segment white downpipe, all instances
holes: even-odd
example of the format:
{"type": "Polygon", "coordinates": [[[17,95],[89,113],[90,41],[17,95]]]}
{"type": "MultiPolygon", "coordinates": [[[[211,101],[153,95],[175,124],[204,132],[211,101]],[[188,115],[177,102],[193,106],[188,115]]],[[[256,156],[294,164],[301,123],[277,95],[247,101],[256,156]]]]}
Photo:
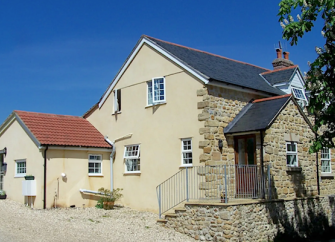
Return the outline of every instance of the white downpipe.
{"type": "Polygon", "coordinates": [[[108,142],[111,146],[112,144],[112,152],[110,156],[110,189],[112,192],[114,187],[113,182],[113,164],[115,152],[116,150],[115,145],[115,141],[110,141],[106,136],[105,138],[106,142],[108,142]]]}

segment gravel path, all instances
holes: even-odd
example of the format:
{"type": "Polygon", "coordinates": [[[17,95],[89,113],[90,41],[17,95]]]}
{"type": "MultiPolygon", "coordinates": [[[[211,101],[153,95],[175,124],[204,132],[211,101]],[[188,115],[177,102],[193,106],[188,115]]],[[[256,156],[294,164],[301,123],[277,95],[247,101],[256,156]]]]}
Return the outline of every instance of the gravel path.
{"type": "Polygon", "coordinates": [[[107,210],[92,208],[75,208],[57,209],[37,210],[26,207],[22,204],[7,199],[5,200],[0,200],[0,241],[14,242],[29,241],[112,241],[196,241],[185,235],[164,227],[156,223],[158,216],[155,214],[147,212],[141,212],[127,208],[123,208],[117,207],[112,210],[107,210]]]}

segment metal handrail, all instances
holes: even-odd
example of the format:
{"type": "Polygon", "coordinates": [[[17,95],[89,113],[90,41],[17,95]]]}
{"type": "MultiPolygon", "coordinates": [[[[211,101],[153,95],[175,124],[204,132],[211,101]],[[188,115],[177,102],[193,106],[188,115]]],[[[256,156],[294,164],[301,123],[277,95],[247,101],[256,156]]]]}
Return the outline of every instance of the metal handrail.
{"type": "Polygon", "coordinates": [[[271,184],[270,177],[270,165],[267,166],[267,172],[261,172],[261,166],[255,165],[220,165],[218,166],[199,166],[187,167],[184,169],[179,171],[175,174],[156,187],[157,196],[159,207],[159,218],[164,213],[181,203],[190,199],[197,200],[211,200],[214,202],[223,202],[228,203],[229,200],[241,198],[271,198],[271,192],[270,188],[271,184]]]}

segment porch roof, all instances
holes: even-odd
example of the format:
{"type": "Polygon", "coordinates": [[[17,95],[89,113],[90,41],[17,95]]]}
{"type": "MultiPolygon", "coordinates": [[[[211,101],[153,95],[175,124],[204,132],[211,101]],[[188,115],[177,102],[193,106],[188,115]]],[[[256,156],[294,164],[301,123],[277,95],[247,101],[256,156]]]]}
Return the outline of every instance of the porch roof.
{"type": "Polygon", "coordinates": [[[224,130],[224,134],[229,134],[245,132],[256,131],[267,129],[272,123],[277,116],[286,105],[291,98],[291,94],[284,95],[275,97],[260,99],[255,100],[247,104],[234,119],[224,130]]]}

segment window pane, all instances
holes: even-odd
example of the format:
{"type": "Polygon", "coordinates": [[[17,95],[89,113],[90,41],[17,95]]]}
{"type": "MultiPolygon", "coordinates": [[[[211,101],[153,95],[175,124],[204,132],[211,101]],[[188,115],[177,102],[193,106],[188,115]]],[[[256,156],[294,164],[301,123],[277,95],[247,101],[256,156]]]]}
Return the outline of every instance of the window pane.
{"type": "Polygon", "coordinates": [[[151,82],[147,82],[147,86],[148,90],[147,93],[148,91],[147,103],[148,105],[152,105],[153,104],[152,93],[152,82],[150,81],[151,82]]]}
{"type": "Polygon", "coordinates": [[[331,172],[330,167],[330,161],[328,160],[322,160],[321,163],[321,171],[324,172],[331,172]]]}
{"type": "Polygon", "coordinates": [[[130,146],[126,147],[125,154],[125,158],[128,157],[138,157],[139,155],[139,146],[137,145],[133,146],[130,146]]]}
{"type": "Polygon", "coordinates": [[[162,78],[156,78],[158,79],[154,79],[153,90],[154,88],[154,96],[153,100],[156,101],[160,101],[165,100],[165,88],[164,79],[162,78]]]}
{"type": "Polygon", "coordinates": [[[300,89],[293,88],[293,93],[296,98],[300,99],[304,99],[305,101],[305,98],[302,90],[300,89]]]}
{"type": "Polygon", "coordinates": [[[296,166],[296,155],[287,155],[287,165],[292,166],[296,166]]]}
{"type": "Polygon", "coordinates": [[[140,160],[138,159],[126,159],[126,167],[127,171],[140,171],[140,160]]]}

